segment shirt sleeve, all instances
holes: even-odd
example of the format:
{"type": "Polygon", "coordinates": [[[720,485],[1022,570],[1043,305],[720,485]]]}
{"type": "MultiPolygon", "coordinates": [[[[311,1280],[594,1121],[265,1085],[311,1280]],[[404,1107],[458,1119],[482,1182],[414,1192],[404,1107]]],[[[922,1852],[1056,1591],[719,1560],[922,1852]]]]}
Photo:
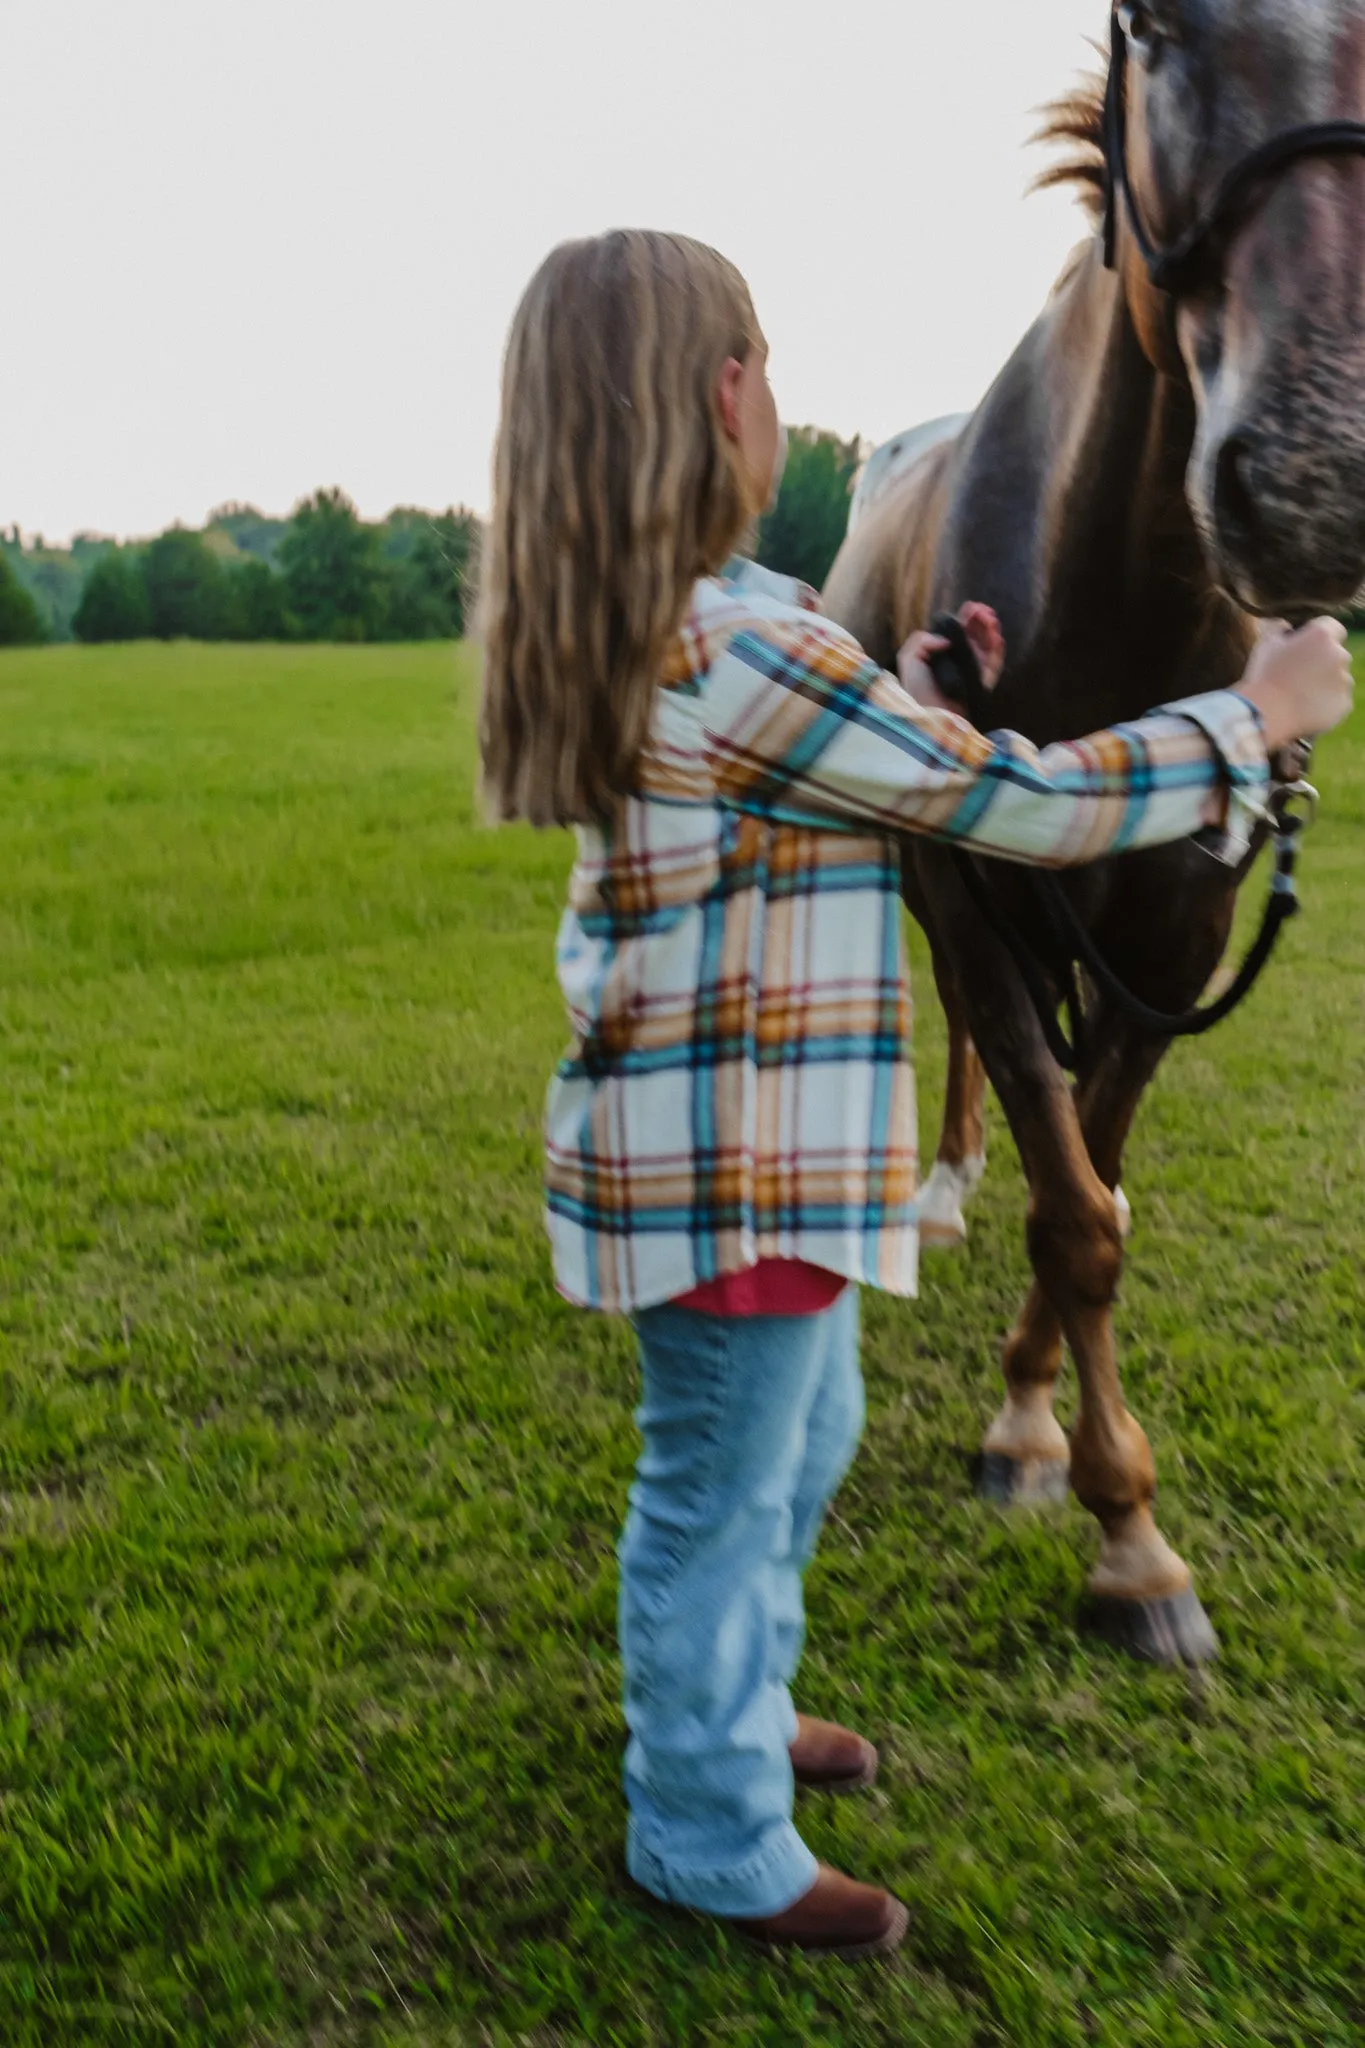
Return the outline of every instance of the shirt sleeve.
{"type": "Polygon", "coordinates": [[[713,664],[703,690],[702,716],[719,797],[731,806],[793,822],[917,832],[1037,866],[1069,866],[1215,829],[1210,851],[1227,862],[1240,861],[1264,812],[1270,774],[1258,719],[1249,702],[1230,690],[1180,701],[1134,722],[1041,749],[1011,731],[982,734],[956,714],[922,707],[844,632],[821,617],[795,613],[746,623],[713,664]]]}

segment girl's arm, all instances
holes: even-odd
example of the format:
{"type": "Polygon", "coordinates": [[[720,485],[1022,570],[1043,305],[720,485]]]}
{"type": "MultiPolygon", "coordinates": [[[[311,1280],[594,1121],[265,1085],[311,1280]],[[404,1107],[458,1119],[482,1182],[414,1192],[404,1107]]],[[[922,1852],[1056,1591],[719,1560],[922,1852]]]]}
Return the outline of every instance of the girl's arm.
{"type": "Polygon", "coordinates": [[[719,794],[736,807],[799,822],[861,824],[892,832],[921,832],[1034,865],[1061,867],[1222,827],[1219,857],[1237,862],[1263,812],[1270,774],[1259,721],[1246,699],[1229,690],[1189,699],[1133,723],[1040,750],[1015,733],[982,734],[952,712],[918,705],[896,679],[877,668],[849,636],[820,617],[793,614],[780,620],[758,619],[731,639],[706,677],[702,707],[719,794]]]}

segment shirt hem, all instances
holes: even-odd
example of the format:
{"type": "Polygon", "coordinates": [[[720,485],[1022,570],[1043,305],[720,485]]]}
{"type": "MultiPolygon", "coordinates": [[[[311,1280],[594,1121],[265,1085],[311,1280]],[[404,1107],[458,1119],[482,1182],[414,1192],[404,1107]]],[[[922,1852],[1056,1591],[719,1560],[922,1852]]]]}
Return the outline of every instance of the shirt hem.
{"type": "MultiPolygon", "coordinates": [[[[572,1306],[604,1314],[631,1316],[676,1301],[699,1285],[695,1275],[657,1282],[618,1297],[604,1298],[581,1292],[557,1270],[554,1281],[558,1295],[572,1306]]],[[[863,1262],[836,1263],[831,1257],[809,1258],[804,1254],[795,1254],[839,1277],[847,1284],[870,1288],[903,1300],[918,1299],[919,1236],[913,1232],[902,1263],[910,1269],[890,1279],[868,1268],[863,1262]]],[[[720,1278],[748,1270],[761,1261],[757,1258],[737,1262],[713,1277],[720,1278]]]]}

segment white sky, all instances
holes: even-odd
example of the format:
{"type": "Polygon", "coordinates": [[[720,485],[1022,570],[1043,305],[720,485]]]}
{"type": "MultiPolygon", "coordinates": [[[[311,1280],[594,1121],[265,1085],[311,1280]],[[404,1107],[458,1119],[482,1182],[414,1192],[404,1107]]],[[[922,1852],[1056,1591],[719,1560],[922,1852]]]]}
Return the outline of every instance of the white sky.
{"type": "Polygon", "coordinates": [[[1106,22],[1105,0],[784,0],[228,0],[0,0],[0,215],[7,308],[0,354],[0,522],[61,539],[80,529],[143,534],[237,497],[280,512],[317,485],[342,483],[371,517],[399,502],[485,504],[501,345],[518,293],[546,249],[563,237],[627,223],[677,228],[717,243],[747,272],[770,343],[783,416],[880,439],[920,419],[973,403],[1033,315],[1081,224],[1069,198],[1022,195],[1038,156],[1023,150],[1036,106],[1072,79],[1106,22]]]}

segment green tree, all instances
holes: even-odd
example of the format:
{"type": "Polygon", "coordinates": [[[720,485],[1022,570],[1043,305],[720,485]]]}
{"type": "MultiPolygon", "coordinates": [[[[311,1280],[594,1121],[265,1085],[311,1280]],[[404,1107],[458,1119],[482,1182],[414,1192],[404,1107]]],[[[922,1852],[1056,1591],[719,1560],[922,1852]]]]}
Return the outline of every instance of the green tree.
{"type": "Polygon", "coordinates": [[[39,644],[47,637],[42,618],[36,603],[4,556],[0,554],[0,646],[19,646],[39,644]]]}
{"type": "Polygon", "coordinates": [[[383,527],[383,545],[389,580],[389,635],[396,639],[459,638],[464,630],[468,596],[481,528],[475,515],[462,507],[434,515],[411,508],[400,508],[391,514],[383,527]]]}
{"type": "Polygon", "coordinates": [[[144,553],[142,567],[150,610],[151,632],[160,639],[184,637],[208,641],[224,637],[229,621],[224,569],[200,535],[177,525],[153,540],[144,553]]]}
{"type": "Polygon", "coordinates": [[[279,546],[288,528],[287,520],[269,517],[253,506],[230,501],[210,512],[206,528],[209,533],[217,532],[226,535],[240,552],[257,558],[272,567],[276,566],[279,546]]]}
{"type": "Polygon", "coordinates": [[[352,501],[339,489],[319,491],[296,507],[279,551],[287,606],[303,639],[326,641],[374,640],[384,637],[387,620],[387,583],[376,531],[362,524],[352,501]]]}
{"type": "Polygon", "coordinates": [[[39,625],[39,638],[44,641],[69,638],[71,616],[80,595],[81,574],[66,551],[39,548],[37,541],[25,548],[17,532],[0,542],[0,550],[15,581],[33,602],[39,625]]]}
{"type": "Polygon", "coordinates": [[[226,581],[228,626],[227,637],[248,642],[281,641],[295,637],[286,599],[285,581],[262,560],[250,560],[241,566],[228,571],[226,581]]]}
{"type": "Polygon", "coordinates": [[[77,638],[88,643],[126,641],[145,637],[151,633],[151,613],[146,585],[139,562],[127,553],[110,551],[101,556],[89,573],[71,626],[77,638]]]}
{"type": "Polygon", "coordinates": [[[775,507],[762,520],[755,554],[761,564],[803,580],[818,590],[822,586],[845,535],[853,482],[862,454],[860,439],[844,442],[832,433],[807,426],[790,429],[788,463],[775,507]]]}

